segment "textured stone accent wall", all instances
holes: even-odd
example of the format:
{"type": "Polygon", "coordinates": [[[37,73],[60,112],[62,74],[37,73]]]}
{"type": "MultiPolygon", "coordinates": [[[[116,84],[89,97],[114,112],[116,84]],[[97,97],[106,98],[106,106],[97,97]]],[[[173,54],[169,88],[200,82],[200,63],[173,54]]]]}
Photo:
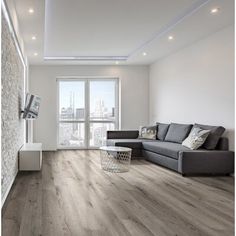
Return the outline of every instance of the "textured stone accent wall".
{"type": "Polygon", "coordinates": [[[24,103],[23,99],[24,93],[24,67],[20,59],[15,43],[11,34],[9,30],[8,25],[2,13],[2,59],[1,69],[2,69],[2,88],[1,101],[2,109],[1,118],[2,132],[1,169],[2,167],[1,179],[2,187],[1,192],[2,200],[5,195],[10,185],[18,170],[18,152],[20,148],[24,142],[24,122],[21,118],[21,107],[24,103]]]}

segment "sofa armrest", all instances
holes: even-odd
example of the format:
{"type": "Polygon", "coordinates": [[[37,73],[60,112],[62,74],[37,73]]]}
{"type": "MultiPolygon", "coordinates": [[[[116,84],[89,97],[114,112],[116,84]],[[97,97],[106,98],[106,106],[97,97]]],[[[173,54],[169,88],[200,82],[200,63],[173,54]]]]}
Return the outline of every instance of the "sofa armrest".
{"type": "Polygon", "coordinates": [[[179,153],[178,169],[178,173],[179,172],[183,174],[229,174],[234,172],[234,152],[230,151],[219,151],[215,150],[211,151],[203,150],[197,150],[195,151],[184,151],[179,153]]]}
{"type": "Polygon", "coordinates": [[[137,130],[118,130],[114,131],[107,131],[107,139],[133,139],[138,138],[139,134],[139,131],[137,130]]]}

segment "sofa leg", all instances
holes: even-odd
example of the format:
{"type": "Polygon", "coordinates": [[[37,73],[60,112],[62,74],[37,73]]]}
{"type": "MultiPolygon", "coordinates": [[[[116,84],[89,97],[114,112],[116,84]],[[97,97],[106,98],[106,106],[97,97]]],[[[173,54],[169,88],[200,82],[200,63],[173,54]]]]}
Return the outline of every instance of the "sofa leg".
{"type": "Polygon", "coordinates": [[[185,177],[186,177],[186,174],[182,173],[182,176],[185,177]]]}

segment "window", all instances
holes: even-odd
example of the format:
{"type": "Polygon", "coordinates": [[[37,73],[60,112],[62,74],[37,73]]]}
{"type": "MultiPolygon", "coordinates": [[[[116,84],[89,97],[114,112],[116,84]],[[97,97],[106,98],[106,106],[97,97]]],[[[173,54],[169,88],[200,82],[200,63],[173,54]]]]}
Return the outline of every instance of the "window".
{"type": "Polygon", "coordinates": [[[85,147],[85,81],[60,81],[59,84],[59,123],[58,130],[59,136],[58,141],[59,147],[85,147]]]}
{"type": "Polygon", "coordinates": [[[118,104],[118,79],[71,79],[58,79],[59,94],[58,129],[58,148],[85,148],[98,147],[106,144],[106,134],[107,130],[111,130],[118,129],[119,120],[118,119],[119,115],[118,104]]]}

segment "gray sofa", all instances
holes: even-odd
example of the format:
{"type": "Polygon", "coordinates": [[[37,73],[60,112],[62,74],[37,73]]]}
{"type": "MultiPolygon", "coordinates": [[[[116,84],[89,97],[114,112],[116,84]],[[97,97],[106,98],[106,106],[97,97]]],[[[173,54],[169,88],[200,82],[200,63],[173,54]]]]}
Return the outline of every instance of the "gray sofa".
{"type": "Polygon", "coordinates": [[[180,144],[182,143],[177,143],[164,140],[158,140],[140,139],[138,130],[124,131],[107,131],[107,146],[119,146],[132,148],[132,159],[144,158],[147,160],[168,168],[178,172],[184,175],[212,174],[217,175],[226,175],[230,174],[234,172],[234,152],[228,150],[228,139],[224,137],[220,137],[214,150],[209,150],[202,148],[196,150],[192,150],[185,147],[180,144]]]}

